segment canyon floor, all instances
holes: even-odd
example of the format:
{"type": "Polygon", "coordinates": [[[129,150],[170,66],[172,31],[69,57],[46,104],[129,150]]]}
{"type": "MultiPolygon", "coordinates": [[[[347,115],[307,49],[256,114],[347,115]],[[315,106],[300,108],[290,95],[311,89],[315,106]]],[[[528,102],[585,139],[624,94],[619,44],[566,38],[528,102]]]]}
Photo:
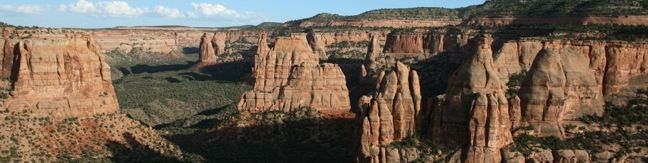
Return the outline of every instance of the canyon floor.
{"type": "Polygon", "coordinates": [[[187,53],[179,58],[153,62],[144,60],[129,62],[112,62],[113,69],[119,70],[122,75],[113,81],[120,104],[121,111],[130,117],[152,127],[159,133],[193,157],[193,161],[218,162],[256,162],[260,160],[268,160],[274,162],[302,162],[316,160],[323,162],[352,162],[354,157],[352,151],[354,114],[350,112],[336,113],[322,113],[305,108],[301,110],[286,113],[282,112],[266,112],[254,114],[243,114],[236,111],[236,105],[242,93],[251,88],[246,81],[250,74],[251,64],[245,63],[226,63],[206,68],[199,72],[193,71],[197,53],[187,53]]]}

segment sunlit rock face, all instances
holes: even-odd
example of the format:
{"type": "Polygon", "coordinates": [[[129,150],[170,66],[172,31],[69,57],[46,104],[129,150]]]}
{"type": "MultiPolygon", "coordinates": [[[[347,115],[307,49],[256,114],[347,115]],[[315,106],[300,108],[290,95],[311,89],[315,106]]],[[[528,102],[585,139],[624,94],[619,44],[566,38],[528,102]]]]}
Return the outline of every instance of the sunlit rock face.
{"type": "Polygon", "coordinates": [[[290,111],[290,110],[302,107],[310,107],[319,110],[350,110],[350,104],[344,74],[337,64],[319,64],[319,56],[314,53],[307,41],[305,34],[294,34],[290,37],[279,37],[275,42],[274,47],[270,48],[267,45],[266,35],[262,35],[259,39],[257,53],[255,57],[255,66],[253,70],[255,81],[253,89],[243,95],[238,107],[239,111],[256,112],[274,110],[290,111]]]}
{"type": "MultiPolygon", "coordinates": [[[[392,162],[411,161],[414,160],[407,156],[408,151],[404,150],[399,152],[400,150],[388,147],[391,143],[403,140],[415,134],[416,126],[416,118],[421,109],[421,98],[418,73],[402,63],[397,62],[393,71],[385,71],[381,72],[374,92],[360,98],[359,105],[358,121],[362,124],[358,132],[361,138],[359,144],[360,149],[357,158],[358,162],[392,162]]],[[[409,154],[415,154],[410,151],[409,154]]]]}
{"type": "Polygon", "coordinates": [[[5,80],[3,86],[10,91],[10,96],[2,102],[2,106],[13,112],[33,112],[35,116],[70,117],[83,117],[103,113],[115,113],[119,111],[118,104],[110,77],[110,69],[105,59],[93,37],[86,33],[54,31],[32,31],[30,37],[22,39],[6,36],[2,40],[4,46],[2,52],[2,76],[5,80]]]}

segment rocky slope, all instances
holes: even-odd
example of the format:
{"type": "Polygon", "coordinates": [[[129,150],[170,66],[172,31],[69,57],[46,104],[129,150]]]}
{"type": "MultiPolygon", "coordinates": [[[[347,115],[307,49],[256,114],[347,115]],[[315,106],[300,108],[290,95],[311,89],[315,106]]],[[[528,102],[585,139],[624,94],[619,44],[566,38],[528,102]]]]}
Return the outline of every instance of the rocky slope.
{"type": "Polygon", "coordinates": [[[171,144],[151,129],[119,113],[119,108],[110,77],[110,68],[93,37],[87,33],[56,30],[38,30],[18,32],[11,29],[4,29],[2,38],[3,46],[2,55],[3,63],[2,86],[3,98],[0,102],[2,108],[0,134],[1,151],[0,158],[4,161],[46,161],[58,160],[62,161],[111,159],[115,160],[128,159],[139,160],[128,152],[142,153],[141,159],[181,159],[183,154],[177,147],[171,144]]]}
{"type": "Polygon", "coordinates": [[[294,34],[290,37],[278,37],[273,48],[267,47],[267,39],[265,35],[262,35],[259,40],[253,73],[255,81],[252,91],[246,92],[242,97],[238,105],[238,109],[242,111],[253,112],[272,110],[290,111],[292,109],[303,107],[307,107],[314,108],[320,111],[328,110],[333,111],[345,111],[350,109],[349,97],[344,75],[339,67],[334,64],[319,64],[319,56],[313,52],[307,41],[305,34],[294,34]]]}

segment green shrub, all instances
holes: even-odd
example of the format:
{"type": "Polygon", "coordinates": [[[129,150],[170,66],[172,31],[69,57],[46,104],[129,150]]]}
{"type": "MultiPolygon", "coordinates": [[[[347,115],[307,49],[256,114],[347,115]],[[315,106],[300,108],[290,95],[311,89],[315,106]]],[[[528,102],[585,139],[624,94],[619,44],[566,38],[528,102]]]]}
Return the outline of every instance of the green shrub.
{"type": "Polygon", "coordinates": [[[508,88],[506,94],[509,99],[513,98],[518,95],[519,90],[522,85],[522,83],[526,77],[527,73],[525,70],[524,70],[519,73],[513,74],[509,76],[509,80],[506,85],[507,85],[508,88]]]}

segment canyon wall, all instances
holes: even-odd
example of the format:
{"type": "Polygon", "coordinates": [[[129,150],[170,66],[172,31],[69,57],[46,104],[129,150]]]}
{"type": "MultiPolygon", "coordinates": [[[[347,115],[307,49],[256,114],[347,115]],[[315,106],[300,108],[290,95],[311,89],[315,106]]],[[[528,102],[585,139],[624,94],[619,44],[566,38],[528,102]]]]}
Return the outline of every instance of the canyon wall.
{"type": "Polygon", "coordinates": [[[648,25],[648,16],[640,15],[622,15],[618,16],[569,16],[547,17],[534,17],[512,16],[479,16],[475,17],[465,20],[462,24],[466,25],[477,26],[496,26],[517,25],[550,24],[561,24],[584,25],[597,25],[595,24],[604,25],[648,25]]]}
{"type": "Polygon", "coordinates": [[[115,93],[110,78],[110,68],[100,50],[100,46],[95,42],[92,36],[86,33],[53,31],[30,31],[17,36],[3,36],[2,67],[2,78],[8,80],[5,89],[10,90],[10,96],[3,100],[3,106],[14,112],[29,111],[41,116],[68,117],[80,117],[103,113],[114,113],[119,111],[115,93]],[[26,35],[30,35],[25,39],[21,39],[26,35]]]}
{"type": "Polygon", "coordinates": [[[278,37],[274,43],[274,47],[270,48],[267,45],[267,38],[264,34],[259,38],[257,52],[255,59],[255,66],[253,70],[255,81],[253,89],[243,95],[238,105],[239,111],[252,112],[258,112],[270,110],[290,111],[290,110],[302,107],[310,107],[322,111],[348,111],[350,107],[348,92],[344,75],[342,71],[338,65],[327,63],[323,64],[319,64],[319,56],[313,52],[307,41],[305,34],[294,34],[290,37],[278,37]]]}
{"type": "MultiPolygon", "coordinates": [[[[461,65],[449,76],[445,93],[429,99],[426,107],[416,114],[416,134],[421,135],[429,140],[452,147],[462,147],[458,152],[446,155],[450,160],[466,162],[504,162],[515,161],[502,149],[513,142],[513,129],[532,125],[532,135],[543,137],[550,136],[565,138],[566,132],[565,126],[578,124],[579,118],[588,115],[602,115],[605,101],[624,93],[633,92],[637,89],[648,87],[648,82],[641,80],[646,78],[646,51],[648,43],[642,41],[580,40],[526,38],[511,40],[503,40],[486,35],[480,38],[467,33],[453,33],[431,32],[427,37],[433,46],[429,50],[452,53],[445,54],[460,60],[461,65]],[[449,34],[454,38],[447,43],[449,34]],[[494,40],[501,42],[501,45],[495,45],[494,40]]],[[[408,147],[396,148],[392,143],[405,140],[392,138],[376,140],[376,136],[372,137],[374,130],[381,127],[383,115],[380,102],[374,105],[375,97],[362,97],[360,101],[359,124],[360,132],[358,160],[362,162],[403,162],[414,156],[404,156],[421,154],[420,151],[408,151],[408,147]],[[380,111],[372,114],[371,109],[380,111]]],[[[362,75],[369,79],[375,78],[378,84],[385,78],[385,73],[380,73],[380,69],[399,69],[389,65],[389,61],[381,60],[394,45],[395,41],[387,42],[382,52],[375,47],[380,46],[380,40],[374,38],[370,43],[362,75]]],[[[539,152],[521,160],[542,160],[545,155],[539,152]]],[[[421,40],[413,36],[408,46],[422,47],[416,40],[421,40]]],[[[559,159],[565,159],[569,156],[553,155],[559,159]]],[[[379,91],[384,90],[378,85],[375,89],[379,91]]],[[[431,76],[421,76],[423,81],[431,76]]],[[[406,105],[416,105],[416,102],[410,102],[406,105]]],[[[385,130],[390,133],[397,129],[385,130]]],[[[390,102],[385,106],[392,106],[390,102]]]]}
{"type": "Polygon", "coordinates": [[[322,21],[304,21],[299,23],[298,26],[303,28],[318,27],[334,27],[338,26],[345,27],[358,27],[362,28],[369,27],[378,27],[401,28],[418,28],[437,27],[441,27],[460,24],[462,19],[433,19],[435,20],[427,19],[414,19],[410,20],[396,19],[373,19],[371,20],[344,20],[322,21]]]}
{"type": "MultiPolygon", "coordinates": [[[[117,29],[113,30],[94,30],[91,32],[100,46],[101,44],[101,52],[107,53],[110,52],[131,55],[136,55],[131,57],[141,57],[137,55],[147,55],[139,53],[147,53],[159,55],[154,57],[168,57],[170,58],[177,57],[182,53],[182,49],[178,42],[176,33],[171,31],[161,30],[124,30],[117,29]]],[[[198,41],[201,36],[197,36],[194,41],[198,41]]],[[[148,56],[140,56],[143,57],[150,57],[148,56]]]]}

